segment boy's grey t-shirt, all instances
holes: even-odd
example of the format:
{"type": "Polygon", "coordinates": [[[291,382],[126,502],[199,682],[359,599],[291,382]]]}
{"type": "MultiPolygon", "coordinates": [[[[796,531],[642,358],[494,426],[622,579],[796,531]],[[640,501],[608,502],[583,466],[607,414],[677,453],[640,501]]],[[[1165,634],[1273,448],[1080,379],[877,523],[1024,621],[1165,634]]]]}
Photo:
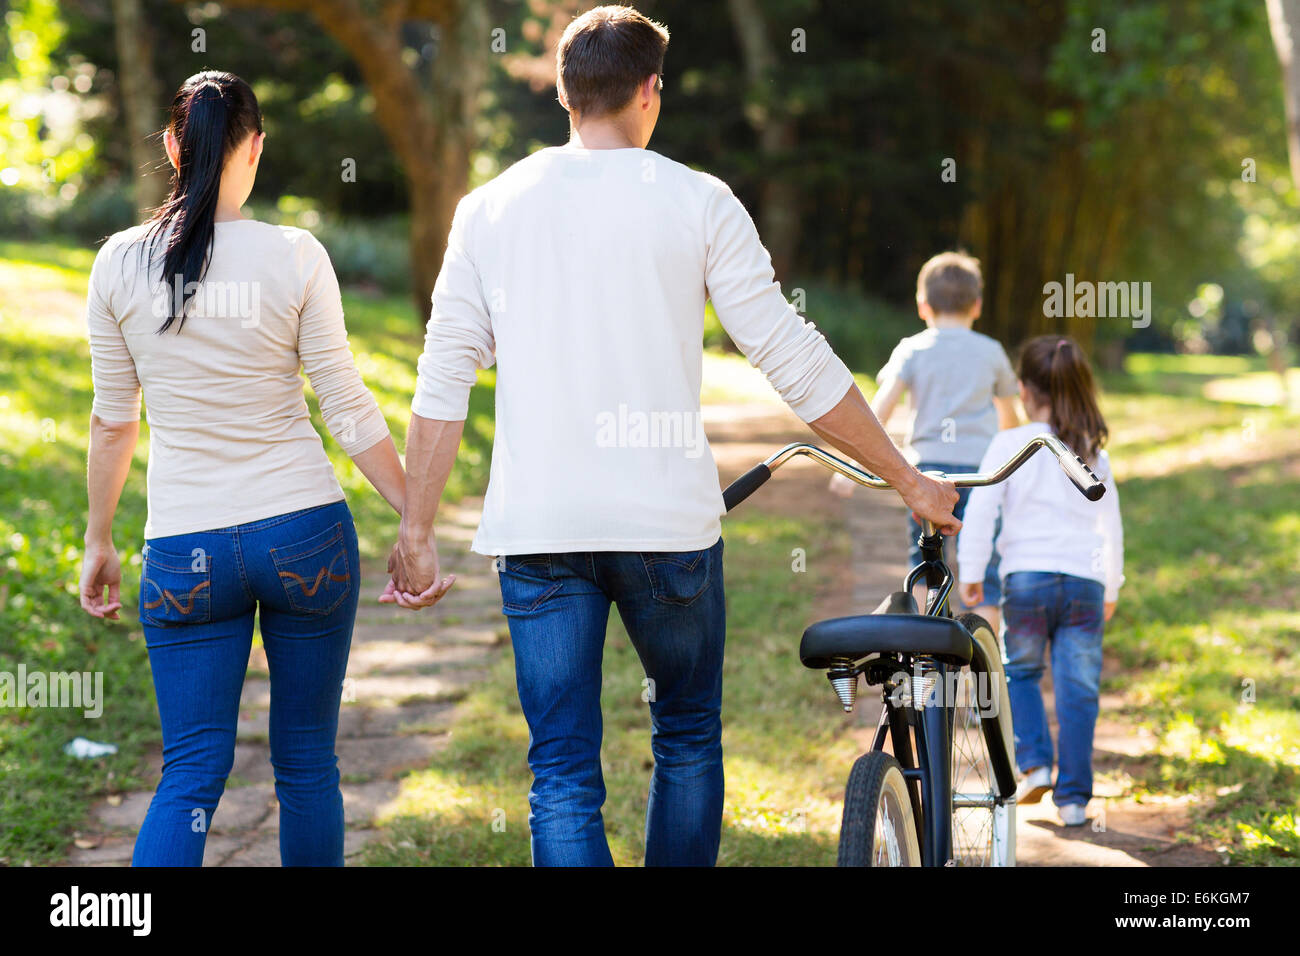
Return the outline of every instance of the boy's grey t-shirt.
{"type": "Polygon", "coordinates": [[[878,383],[897,376],[906,386],[916,411],[907,442],[907,454],[912,463],[929,462],[978,466],[999,425],[992,399],[1017,394],[1017,380],[1005,351],[999,342],[970,328],[930,328],[900,341],[877,378],[878,383]]]}

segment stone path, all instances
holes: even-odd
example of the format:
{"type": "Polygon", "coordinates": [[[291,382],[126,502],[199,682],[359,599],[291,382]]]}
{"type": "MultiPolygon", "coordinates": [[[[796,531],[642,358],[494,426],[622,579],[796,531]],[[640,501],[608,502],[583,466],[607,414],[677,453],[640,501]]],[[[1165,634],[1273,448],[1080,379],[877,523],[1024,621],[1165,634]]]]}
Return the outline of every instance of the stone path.
{"type": "MultiPolygon", "coordinates": [[[[401,773],[422,766],[447,741],[457,702],[482,672],[508,634],[490,561],[469,551],[480,502],[441,509],[438,532],[445,567],[459,574],[452,599],[418,616],[374,601],[387,576],[379,564],[363,567],[363,594],[352,647],[338,743],[347,825],[345,855],[352,856],[378,834],[373,820],[397,794],[401,773]]],[[[1020,865],[1140,866],[1145,865],[1214,865],[1220,861],[1212,849],[1176,842],[1186,823],[1187,805],[1151,799],[1140,803],[1129,797],[1125,764],[1151,752],[1154,741],[1124,719],[1125,702],[1116,695],[1104,695],[1096,739],[1097,795],[1091,806],[1095,825],[1069,830],[1060,825],[1050,800],[1019,810],[1018,840],[1020,865]]],[[[903,504],[893,494],[860,489],[847,501],[826,492],[827,471],[799,458],[761,491],[765,508],[787,513],[828,516],[842,521],[854,539],[853,561],[821,585],[816,612],[821,617],[867,612],[900,584],[905,568],[903,504]]],[[[278,816],[267,742],[268,683],[261,648],[254,651],[243,696],[235,764],[207,842],[205,866],[278,866],[278,816]]],[[[704,422],[725,483],[788,441],[808,439],[808,430],[781,405],[758,403],[705,406],[704,422]]],[[[67,862],[74,865],[126,865],[152,791],[98,801],[67,862]]],[[[879,700],[864,694],[854,715],[843,718],[866,749],[879,715],[879,700]]],[[[838,719],[828,705],[827,720],[838,719]]]]}

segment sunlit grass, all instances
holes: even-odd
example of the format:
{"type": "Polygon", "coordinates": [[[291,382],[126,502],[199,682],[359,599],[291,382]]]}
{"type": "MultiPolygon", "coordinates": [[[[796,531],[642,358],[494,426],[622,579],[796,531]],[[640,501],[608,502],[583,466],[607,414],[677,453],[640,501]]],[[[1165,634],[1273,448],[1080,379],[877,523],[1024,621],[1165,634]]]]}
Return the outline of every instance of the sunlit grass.
{"type": "Polygon", "coordinates": [[[1247,863],[1298,863],[1300,847],[1294,832],[1294,813],[1300,805],[1300,666],[1294,651],[1300,638],[1300,578],[1295,569],[1300,547],[1300,420],[1287,410],[1215,401],[1206,396],[1206,382],[1241,382],[1222,389],[1245,397],[1259,380],[1259,360],[1214,356],[1130,356],[1134,377],[1110,392],[1105,405],[1112,432],[1111,453],[1119,478],[1125,523],[1127,583],[1106,640],[1124,666],[1110,684],[1127,695],[1133,717],[1157,732],[1158,753],[1129,767],[1139,793],[1191,795],[1195,799],[1192,836],[1220,847],[1228,858],[1247,863]],[[1135,383],[1143,383],[1153,392],[1136,394],[1135,383]]]}

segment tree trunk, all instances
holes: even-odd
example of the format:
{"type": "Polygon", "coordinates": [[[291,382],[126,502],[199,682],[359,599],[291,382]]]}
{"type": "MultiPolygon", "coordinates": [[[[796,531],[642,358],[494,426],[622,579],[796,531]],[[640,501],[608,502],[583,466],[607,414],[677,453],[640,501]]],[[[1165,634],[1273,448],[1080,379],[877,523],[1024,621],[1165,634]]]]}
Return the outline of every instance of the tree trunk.
{"type": "Polygon", "coordinates": [[[1282,72],[1290,166],[1294,183],[1300,186],[1300,72],[1295,61],[1295,43],[1300,31],[1300,0],[1267,0],[1268,15],[1273,41],[1282,72]]]}
{"type": "Polygon", "coordinates": [[[748,86],[745,116],[758,137],[759,152],[763,159],[766,173],[760,191],[760,232],[772,258],[777,279],[787,279],[797,245],[799,224],[799,192],[779,167],[796,143],[795,123],[780,107],[772,93],[776,56],[769,39],[766,21],[758,0],[728,0],[728,10],[742,55],[748,86]]]}
{"type": "Polygon", "coordinates": [[[153,68],[152,39],[145,21],[141,0],[112,0],[114,17],[115,39],[123,114],[130,144],[130,158],[133,175],[133,194],[138,213],[162,205],[166,196],[167,180],[159,167],[156,146],[149,142],[149,137],[158,132],[162,124],[162,116],[157,94],[158,84],[153,68]]]}

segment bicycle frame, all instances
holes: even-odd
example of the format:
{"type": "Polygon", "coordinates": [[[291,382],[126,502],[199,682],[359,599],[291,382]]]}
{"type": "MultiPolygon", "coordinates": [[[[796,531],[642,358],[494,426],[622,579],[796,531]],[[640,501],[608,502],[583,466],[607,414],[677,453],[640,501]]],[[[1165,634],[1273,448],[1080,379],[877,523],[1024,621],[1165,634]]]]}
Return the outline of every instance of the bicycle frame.
{"type": "MultiPolygon", "coordinates": [[[[924,866],[944,866],[952,861],[952,813],[936,811],[957,805],[952,791],[951,760],[956,710],[945,692],[939,696],[940,704],[915,705],[927,681],[932,677],[939,687],[947,688],[952,665],[920,655],[910,661],[912,674],[922,673],[921,681],[913,680],[911,705],[904,709],[895,704],[888,681],[883,682],[882,694],[884,711],[871,748],[882,752],[887,731],[890,736],[894,758],[900,762],[908,788],[924,866]]],[[[913,585],[924,574],[928,590],[925,615],[951,617],[948,601],[953,582],[952,573],[942,556],[942,537],[931,527],[919,539],[923,560],[908,573],[903,590],[910,594],[913,585]]],[[[1013,755],[1006,753],[1000,733],[981,727],[986,739],[994,776],[1004,803],[1014,799],[1013,755]]],[[[976,656],[983,652],[977,645],[972,651],[976,656]]]]}

